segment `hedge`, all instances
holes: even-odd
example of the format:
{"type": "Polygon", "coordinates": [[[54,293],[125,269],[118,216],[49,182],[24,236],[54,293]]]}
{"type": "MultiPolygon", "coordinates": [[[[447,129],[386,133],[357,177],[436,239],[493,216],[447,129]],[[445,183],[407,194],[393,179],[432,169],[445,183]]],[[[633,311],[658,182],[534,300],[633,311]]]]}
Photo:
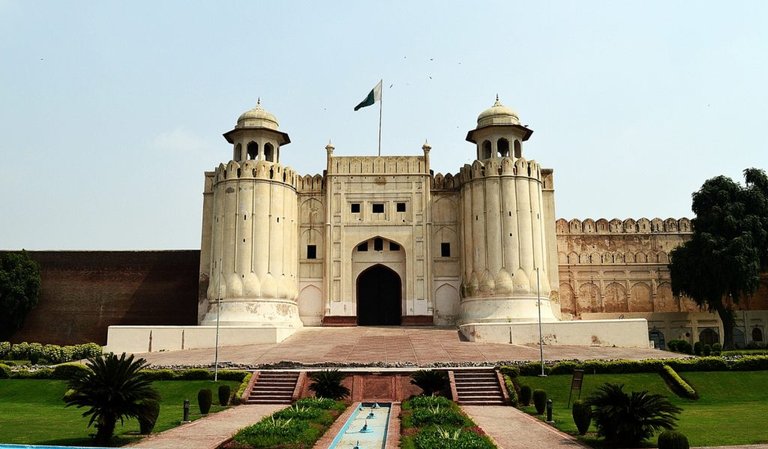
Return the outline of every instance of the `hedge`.
{"type": "Polygon", "coordinates": [[[101,355],[103,351],[101,346],[95,343],[89,343],[77,345],[61,346],[57,345],[25,342],[14,344],[7,342],[0,342],[0,359],[23,360],[29,360],[34,364],[41,362],[49,364],[57,364],[84,359],[101,355]]]}
{"type": "Polygon", "coordinates": [[[512,379],[509,375],[503,375],[505,386],[507,390],[509,398],[509,402],[511,406],[517,407],[519,403],[517,392],[514,383],[512,379]]]}
{"type": "Polygon", "coordinates": [[[700,397],[693,387],[688,384],[675,370],[668,365],[664,365],[661,374],[674,393],[681,397],[694,400],[700,397]]]}
{"type": "MultiPolygon", "coordinates": [[[[678,372],[711,371],[739,371],[768,370],[768,356],[759,355],[734,358],[727,358],[714,356],[683,359],[614,360],[608,361],[603,360],[569,361],[556,362],[545,365],[545,373],[550,375],[565,374],[572,374],[574,369],[582,369],[589,374],[616,374],[653,373],[660,372],[666,364],[678,372]]],[[[502,373],[518,372],[525,376],[534,376],[540,373],[541,367],[539,362],[525,362],[518,365],[503,366],[499,368],[502,373]]]]}

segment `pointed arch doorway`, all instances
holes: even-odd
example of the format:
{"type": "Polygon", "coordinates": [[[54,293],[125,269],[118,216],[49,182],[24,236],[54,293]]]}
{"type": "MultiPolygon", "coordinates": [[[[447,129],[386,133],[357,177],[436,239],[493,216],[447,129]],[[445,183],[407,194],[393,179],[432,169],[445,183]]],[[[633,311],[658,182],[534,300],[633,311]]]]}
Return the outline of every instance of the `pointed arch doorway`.
{"type": "Polygon", "coordinates": [[[402,288],[400,276],[395,271],[381,264],[376,264],[363,271],[357,278],[357,325],[401,325],[402,288]]]}

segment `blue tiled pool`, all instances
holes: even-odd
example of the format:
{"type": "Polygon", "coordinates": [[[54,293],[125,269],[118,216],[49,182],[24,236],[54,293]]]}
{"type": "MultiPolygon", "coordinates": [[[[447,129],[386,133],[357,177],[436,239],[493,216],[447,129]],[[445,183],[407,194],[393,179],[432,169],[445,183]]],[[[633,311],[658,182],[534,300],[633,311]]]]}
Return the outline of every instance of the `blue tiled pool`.
{"type": "Polygon", "coordinates": [[[352,413],[343,427],[336,436],[328,449],[384,449],[386,444],[387,432],[390,416],[391,404],[387,403],[359,403],[354,406],[358,408],[352,413]]]}

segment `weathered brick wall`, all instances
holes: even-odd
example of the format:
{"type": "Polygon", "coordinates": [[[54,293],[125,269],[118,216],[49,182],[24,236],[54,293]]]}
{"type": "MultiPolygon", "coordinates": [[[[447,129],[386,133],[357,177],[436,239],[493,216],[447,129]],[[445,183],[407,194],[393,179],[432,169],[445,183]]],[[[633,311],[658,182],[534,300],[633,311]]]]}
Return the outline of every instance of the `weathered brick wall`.
{"type": "Polygon", "coordinates": [[[120,324],[129,325],[197,325],[197,302],[200,252],[196,250],[178,251],[27,251],[41,267],[42,286],[39,304],[27,317],[23,328],[12,337],[13,342],[26,341],[59,344],[76,344],[90,342],[105,344],[108,326],[120,324]]]}

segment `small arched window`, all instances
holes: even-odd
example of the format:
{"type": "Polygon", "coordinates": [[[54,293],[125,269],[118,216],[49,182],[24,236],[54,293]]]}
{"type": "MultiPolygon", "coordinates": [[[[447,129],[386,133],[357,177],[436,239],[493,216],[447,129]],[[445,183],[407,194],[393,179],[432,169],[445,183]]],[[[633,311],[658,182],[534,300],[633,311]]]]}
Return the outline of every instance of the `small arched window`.
{"type": "Polygon", "coordinates": [[[763,340],[763,333],[761,329],[756,327],[752,329],[752,341],[755,342],[762,342],[763,340]]]}
{"type": "Polygon", "coordinates": [[[248,143],[247,148],[247,157],[249,160],[253,160],[257,159],[258,155],[258,145],[257,143],[252,141],[248,143]]]}
{"type": "Polygon", "coordinates": [[[242,145],[239,143],[235,146],[234,150],[233,159],[234,160],[238,161],[241,160],[242,155],[241,153],[242,149],[242,145]]]}
{"type": "Polygon", "coordinates": [[[514,157],[516,158],[520,158],[522,157],[521,144],[519,140],[515,140],[514,143],[514,157]]]}
{"type": "Polygon", "coordinates": [[[509,142],[508,140],[504,138],[500,138],[497,142],[497,146],[498,156],[501,158],[510,156],[510,149],[509,142]]]}
{"type": "Polygon", "coordinates": [[[490,141],[487,140],[483,142],[482,147],[482,151],[481,158],[483,159],[487,159],[491,158],[492,152],[492,145],[490,141]]]}
{"type": "Polygon", "coordinates": [[[271,143],[267,143],[264,147],[264,156],[266,161],[275,162],[274,157],[274,149],[271,143]]]}

